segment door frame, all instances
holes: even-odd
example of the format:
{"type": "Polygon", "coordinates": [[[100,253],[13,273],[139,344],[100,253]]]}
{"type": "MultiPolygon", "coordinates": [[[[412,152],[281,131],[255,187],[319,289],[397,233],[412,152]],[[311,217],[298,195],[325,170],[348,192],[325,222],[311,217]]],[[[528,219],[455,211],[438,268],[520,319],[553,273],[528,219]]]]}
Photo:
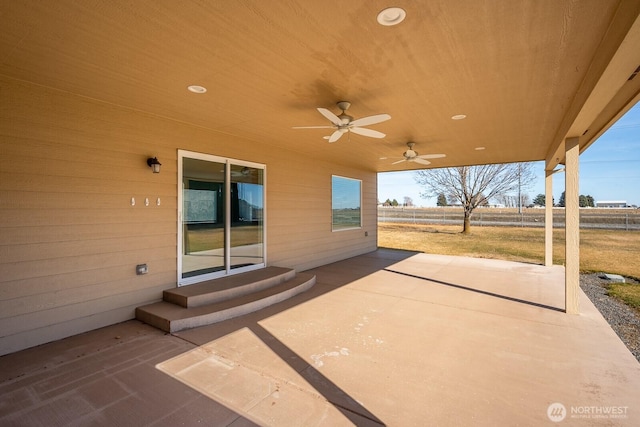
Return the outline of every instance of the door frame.
{"type": "Polygon", "coordinates": [[[178,149],[177,210],[177,281],[178,287],[183,286],[263,268],[267,266],[267,237],[266,233],[267,219],[267,173],[265,164],[252,162],[209,154],[178,149]],[[183,213],[183,179],[183,161],[184,157],[194,159],[225,164],[225,183],[224,187],[225,211],[225,237],[224,247],[225,269],[218,271],[186,278],[182,277],[182,257],[184,248],[183,213]],[[231,268],[231,165],[235,165],[260,169],[263,171],[263,210],[262,225],[263,229],[262,236],[262,262],[243,267],[231,268]]]}

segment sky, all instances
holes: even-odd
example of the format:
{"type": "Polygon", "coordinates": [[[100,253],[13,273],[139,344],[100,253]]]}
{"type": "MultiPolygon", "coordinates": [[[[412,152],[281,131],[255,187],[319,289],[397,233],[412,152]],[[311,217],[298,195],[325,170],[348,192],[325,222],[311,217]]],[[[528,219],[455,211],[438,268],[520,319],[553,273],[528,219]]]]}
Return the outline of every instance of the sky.
{"type": "MultiPolygon", "coordinates": [[[[640,205],[640,102],[631,109],[581,155],[579,170],[580,176],[578,193],[592,196],[595,201],[626,201],[628,205],[640,205]]],[[[403,203],[405,197],[410,197],[414,205],[426,207],[436,206],[436,198],[420,198],[421,186],[415,183],[414,170],[413,171],[378,173],[378,200],[382,202],[388,199],[403,203]]],[[[545,194],[544,161],[534,163],[535,180],[529,189],[523,190],[533,200],[537,194],[545,194]]],[[[555,173],[553,181],[553,193],[556,204],[564,190],[564,173],[555,173]]]]}

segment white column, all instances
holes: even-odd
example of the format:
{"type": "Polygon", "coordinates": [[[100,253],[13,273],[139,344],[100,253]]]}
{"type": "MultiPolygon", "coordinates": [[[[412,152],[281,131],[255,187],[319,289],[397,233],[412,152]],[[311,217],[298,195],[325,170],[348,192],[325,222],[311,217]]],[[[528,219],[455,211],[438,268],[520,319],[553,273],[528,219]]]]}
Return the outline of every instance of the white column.
{"type": "Polygon", "coordinates": [[[549,267],[553,265],[553,176],[554,172],[551,170],[546,170],[545,173],[545,266],[549,267]]]}
{"type": "Polygon", "coordinates": [[[580,236],[579,235],[579,142],[578,138],[567,138],[565,141],[566,164],[565,165],[565,239],[566,244],[565,257],[566,261],[565,274],[565,311],[569,314],[579,314],[579,276],[580,268],[579,245],[580,236]]]}

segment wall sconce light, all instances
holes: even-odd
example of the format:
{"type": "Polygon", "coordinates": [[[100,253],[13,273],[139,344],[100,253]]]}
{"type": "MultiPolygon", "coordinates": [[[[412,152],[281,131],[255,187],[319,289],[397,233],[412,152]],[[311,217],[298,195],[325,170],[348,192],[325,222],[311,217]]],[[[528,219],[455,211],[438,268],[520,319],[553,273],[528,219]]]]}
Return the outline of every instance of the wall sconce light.
{"type": "Polygon", "coordinates": [[[160,171],[161,164],[156,157],[153,158],[149,158],[147,159],[147,163],[152,169],[153,173],[159,173],[160,171]]]}

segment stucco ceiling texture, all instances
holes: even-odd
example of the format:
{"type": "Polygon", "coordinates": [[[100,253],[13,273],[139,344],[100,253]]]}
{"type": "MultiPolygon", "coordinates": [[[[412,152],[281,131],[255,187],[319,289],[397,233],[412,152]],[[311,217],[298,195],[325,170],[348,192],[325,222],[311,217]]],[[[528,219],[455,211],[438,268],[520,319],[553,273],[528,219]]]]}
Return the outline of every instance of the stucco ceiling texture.
{"type": "Polygon", "coordinates": [[[167,0],[60,0],[52,1],[1,1],[0,6],[0,74],[199,126],[256,143],[299,151],[302,155],[378,171],[399,170],[424,166],[407,162],[391,165],[413,140],[418,154],[443,153],[448,157],[432,160],[431,167],[540,160],[562,161],[562,141],[567,137],[579,137],[583,149],[639,98],[640,78],[628,80],[640,64],[640,1],[592,0],[458,0],[400,1],[392,3],[375,0],[183,1],[167,0]],[[331,145],[324,138],[331,129],[292,129],[292,127],[330,124],[315,108],[324,107],[339,115],[336,101],[351,101],[348,113],[356,118],[382,113],[391,114],[391,120],[367,127],[387,134],[383,140],[350,133],[331,145]],[[407,18],[396,27],[377,24],[377,13],[389,6],[405,8],[407,18]],[[188,92],[189,84],[207,87],[205,95],[188,92]],[[456,114],[466,114],[465,120],[451,120],[456,114]]]}

